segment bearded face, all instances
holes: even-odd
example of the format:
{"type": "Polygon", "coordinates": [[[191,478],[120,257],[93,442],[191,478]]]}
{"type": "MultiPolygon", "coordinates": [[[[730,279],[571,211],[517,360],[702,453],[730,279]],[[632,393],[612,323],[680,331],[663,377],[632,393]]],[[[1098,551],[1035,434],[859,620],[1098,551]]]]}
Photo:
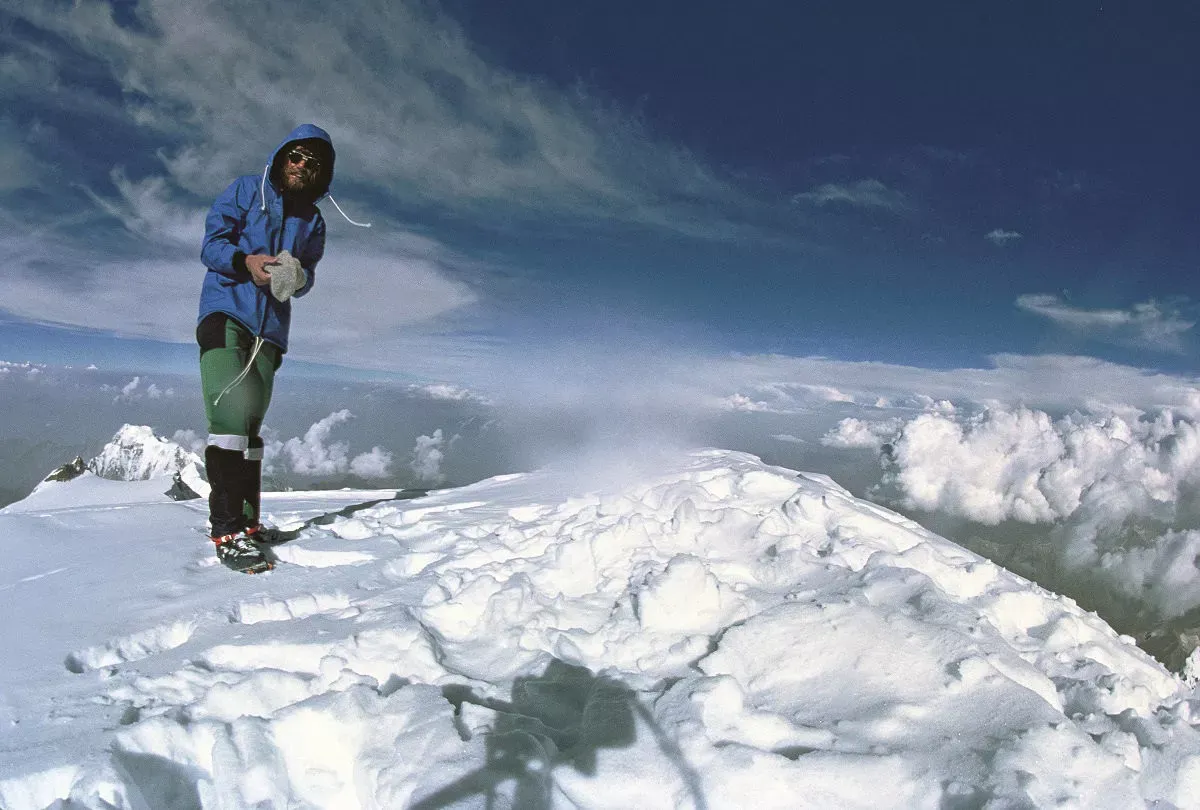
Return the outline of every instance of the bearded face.
{"type": "Polygon", "coordinates": [[[321,158],[311,149],[303,145],[295,145],[287,152],[280,174],[280,179],[284,193],[297,194],[311,191],[319,175],[321,167],[321,158]]]}

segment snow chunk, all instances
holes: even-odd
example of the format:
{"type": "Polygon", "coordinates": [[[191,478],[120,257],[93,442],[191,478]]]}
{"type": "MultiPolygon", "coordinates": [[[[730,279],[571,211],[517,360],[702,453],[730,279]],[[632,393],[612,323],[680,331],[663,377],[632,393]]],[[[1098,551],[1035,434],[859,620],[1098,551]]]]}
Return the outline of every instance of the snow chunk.
{"type": "Polygon", "coordinates": [[[192,620],[182,620],[169,623],[108,641],[103,644],[72,652],[66,659],[66,667],[72,672],[81,673],[141,659],[160,652],[181,646],[189,641],[196,628],[196,622],[192,620]]]}

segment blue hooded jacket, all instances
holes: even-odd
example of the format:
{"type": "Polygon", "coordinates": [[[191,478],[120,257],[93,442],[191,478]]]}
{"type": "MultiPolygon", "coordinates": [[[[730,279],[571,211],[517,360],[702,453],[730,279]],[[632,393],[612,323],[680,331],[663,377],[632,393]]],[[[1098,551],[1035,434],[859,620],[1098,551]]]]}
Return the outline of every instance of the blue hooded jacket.
{"type": "Polygon", "coordinates": [[[286,249],[299,260],[308,278],[304,286],[294,293],[294,297],[304,296],[314,285],[316,265],[323,255],[325,243],[325,222],[315,203],[327,194],[332,177],[335,153],[329,133],[311,123],[296,127],[272,154],[261,176],[249,175],[239,177],[217,198],[206,217],[206,231],[201,253],[202,262],[207,268],[201,292],[198,322],[216,311],[234,318],[252,333],[287,351],[291,301],[280,302],[271,295],[270,288],[255,285],[245,265],[245,255],[261,254],[274,256],[286,249]],[[289,198],[286,218],[279,174],[289,146],[304,140],[319,151],[322,162],[313,193],[302,199],[289,198]]]}

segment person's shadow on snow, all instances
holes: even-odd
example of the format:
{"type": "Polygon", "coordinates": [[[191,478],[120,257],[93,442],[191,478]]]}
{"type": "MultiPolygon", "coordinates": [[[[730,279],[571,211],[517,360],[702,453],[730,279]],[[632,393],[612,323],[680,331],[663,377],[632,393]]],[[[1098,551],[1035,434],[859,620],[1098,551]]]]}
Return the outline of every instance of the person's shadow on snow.
{"type": "MultiPolygon", "coordinates": [[[[596,773],[598,751],[607,748],[614,749],[632,746],[637,736],[637,717],[643,718],[663,746],[663,736],[632,690],[612,678],[594,676],[588,669],[554,659],[541,676],[517,678],[513,685],[511,702],[480,699],[463,686],[449,686],[443,690],[459,715],[463,703],[473,703],[495,710],[497,719],[486,740],[486,762],[482,767],[411,806],[413,810],[433,810],[446,807],[481,793],[487,798],[487,808],[506,807],[524,810],[548,810],[553,804],[553,769],[564,765],[590,776],[596,773]]],[[[686,774],[699,808],[703,806],[698,790],[698,781],[672,744],[664,747],[686,774]]]]}

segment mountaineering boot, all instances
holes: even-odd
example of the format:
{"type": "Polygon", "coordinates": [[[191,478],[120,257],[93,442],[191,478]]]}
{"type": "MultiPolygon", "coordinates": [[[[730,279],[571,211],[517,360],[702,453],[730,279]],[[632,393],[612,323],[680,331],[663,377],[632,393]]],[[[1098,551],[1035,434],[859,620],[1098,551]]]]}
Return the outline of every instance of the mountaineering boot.
{"type": "Polygon", "coordinates": [[[209,501],[211,539],[215,545],[218,560],[228,568],[249,573],[256,573],[272,569],[273,565],[245,532],[246,518],[244,511],[244,488],[242,466],[245,462],[242,452],[229,450],[210,445],[205,449],[205,463],[211,489],[209,501]]]}
{"type": "Polygon", "coordinates": [[[232,570],[253,574],[271,570],[275,566],[250,539],[244,531],[211,538],[216,546],[217,557],[221,563],[232,570]]]}

